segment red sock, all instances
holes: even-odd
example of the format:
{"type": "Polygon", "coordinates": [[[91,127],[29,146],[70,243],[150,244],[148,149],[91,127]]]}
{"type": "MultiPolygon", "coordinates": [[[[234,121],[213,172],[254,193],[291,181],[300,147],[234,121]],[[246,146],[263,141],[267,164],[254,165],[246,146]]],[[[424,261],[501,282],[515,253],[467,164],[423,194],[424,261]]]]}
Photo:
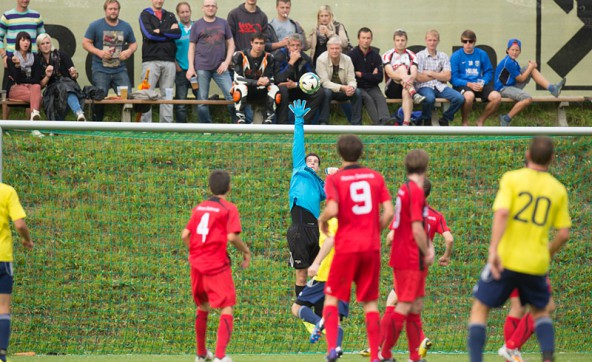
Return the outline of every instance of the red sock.
{"type": "MultiPolygon", "coordinates": [[[[426,337],[423,330],[423,325],[421,326],[420,335],[420,341],[423,341],[426,337]]],[[[420,316],[421,319],[421,313],[417,314],[420,316]]]]}
{"type": "Polygon", "coordinates": [[[231,336],[233,328],[233,316],[229,314],[221,314],[218,329],[217,339],[215,356],[220,359],[226,356],[226,348],[230,341],[231,336]]]}
{"type": "Polygon", "coordinates": [[[520,321],[517,326],[512,336],[506,343],[506,347],[513,349],[522,347],[534,332],[535,328],[534,325],[534,321],[530,313],[527,313],[520,321]]]}
{"type": "Polygon", "coordinates": [[[511,338],[518,325],[521,319],[514,317],[508,315],[505,320],[504,327],[504,340],[506,344],[506,346],[508,346],[508,342],[511,338]]]}
{"type": "Polygon", "coordinates": [[[407,316],[406,316],[395,311],[392,316],[392,323],[386,327],[392,329],[392,336],[393,337],[389,338],[388,333],[385,333],[386,338],[382,346],[381,352],[383,359],[388,359],[392,358],[392,348],[396,343],[404,327],[407,316]]]}
{"type": "Polygon", "coordinates": [[[409,313],[407,317],[406,330],[407,335],[408,339],[408,344],[410,355],[410,360],[415,361],[421,360],[419,355],[418,350],[421,342],[422,328],[422,324],[421,319],[419,314],[409,313]]]}
{"type": "Polygon", "coordinates": [[[412,97],[416,94],[416,90],[413,88],[409,90],[410,97],[411,95],[412,97]]]}
{"type": "Polygon", "coordinates": [[[198,310],[195,322],[196,337],[197,353],[198,356],[205,356],[207,353],[206,347],[207,327],[208,312],[198,310]]]}
{"type": "Polygon", "coordinates": [[[325,320],[325,326],[327,347],[329,352],[333,349],[335,349],[337,345],[338,330],[339,320],[338,307],[330,305],[325,305],[323,311],[323,316],[325,320]]]}
{"type": "Polygon", "coordinates": [[[384,314],[381,320],[381,325],[380,330],[381,334],[380,339],[380,345],[384,344],[385,339],[388,338],[392,339],[393,328],[389,328],[388,326],[392,324],[392,319],[395,308],[394,306],[387,306],[384,314]],[[390,332],[390,335],[387,337],[387,336],[390,332]]]}
{"type": "Polygon", "coordinates": [[[367,334],[370,350],[370,361],[374,361],[378,360],[378,348],[380,340],[380,324],[381,324],[379,312],[377,311],[366,313],[366,326],[367,334]]]}

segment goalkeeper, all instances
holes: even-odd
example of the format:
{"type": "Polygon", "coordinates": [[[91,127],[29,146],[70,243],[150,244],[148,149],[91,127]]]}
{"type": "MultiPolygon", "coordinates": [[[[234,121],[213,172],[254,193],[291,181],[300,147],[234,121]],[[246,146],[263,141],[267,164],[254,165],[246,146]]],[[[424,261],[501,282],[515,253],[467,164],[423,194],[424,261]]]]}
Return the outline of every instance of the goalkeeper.
{"type": "Polygon", "coordinates": [[[289,263],[295,270],[295,296],[299,295],[306,285],[307,273],[308,268],[315,258],[319,251],[319,229],[317,220],[320,214],[320,202],[325,199],[324,182],[318,175],[320,164],[320,157],[314,153],[305,154],[304,129],[304,118],[311,108],[306,108],[306,101],[296,100],[289,107],[295,116],[292,156],[293,167],[289,192],[290,209],[292,222],[287,232],[287,238],[290,255],[289,263]]]}

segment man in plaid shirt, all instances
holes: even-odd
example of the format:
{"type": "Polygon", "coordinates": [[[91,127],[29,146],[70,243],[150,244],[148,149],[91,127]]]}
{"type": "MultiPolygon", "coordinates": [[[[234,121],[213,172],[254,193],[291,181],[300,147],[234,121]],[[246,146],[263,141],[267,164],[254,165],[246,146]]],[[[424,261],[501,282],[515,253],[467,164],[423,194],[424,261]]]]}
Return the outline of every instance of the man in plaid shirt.
{"type": "Polygon", "coordinates": [[[455,114],[462,106],[464,102],[464,97],[457,91],[447,86],[451,76],[451,68],[449,58],[445,53],[436,50],[440,39],[438,31],[432,29],[427,32],[425,37],[426,49],[417,53],[418,70],[415,85],[418,93],[425,97],[422,107],[422,118],[424,126],[432,126],[432,112],[436,98],[444,98],[450,101],[450,107],[446,110],[438,121],[440,126],[448,126],[453,119],[455,114]]]}

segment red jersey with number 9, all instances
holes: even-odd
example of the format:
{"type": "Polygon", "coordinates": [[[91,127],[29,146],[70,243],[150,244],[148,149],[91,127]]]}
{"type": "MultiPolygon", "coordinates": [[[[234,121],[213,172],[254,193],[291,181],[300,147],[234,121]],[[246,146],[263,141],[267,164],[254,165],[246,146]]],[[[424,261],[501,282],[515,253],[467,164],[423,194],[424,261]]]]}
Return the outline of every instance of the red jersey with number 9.
{"type": "Polygon", "coordinates": [[[241,226],[239,212],[235,205],[223,199],[216,197],[211,197],[194,208],[190,219],[186,227],[190,232],[189,259],[191,266],[203,274],[216,274],[230,267],[230,260],[227,253],[228,233],[241,233],[241,226]]]}
{"type": "Polygon", "coordinates": [[[425,225],[425,218],[428,216],[423,189],[413,181],[407,181],[398,191],[395,207],[395,214],[390,229],[394,231],[394,237],[391,248],[391,252],[389,265],[395,269],[424,270],[425,266],[423,258],[424,256],[420,251],[414,238],[412,228],[412,222],[418,221],[425,225]]]}
{"type": "Polygon", "coordinates": [[[352,165],[341,169],[327,178],[325,188],[328,201],[333,200],[338,203],[338,227],[336,235],[334,248],[336,253],[362,252],[380,250],[380,204],[392,199],[381,173],[359,165],[352,165]]]}

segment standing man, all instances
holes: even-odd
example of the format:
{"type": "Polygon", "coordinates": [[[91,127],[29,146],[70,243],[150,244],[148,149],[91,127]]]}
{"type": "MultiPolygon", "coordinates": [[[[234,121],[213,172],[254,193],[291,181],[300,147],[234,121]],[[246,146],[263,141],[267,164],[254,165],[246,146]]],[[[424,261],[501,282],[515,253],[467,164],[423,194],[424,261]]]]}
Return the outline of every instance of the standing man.
{"type": "MultiPolygon", "coordinates": [[[[181,34],[175,15],[163,8],[164,0],[152,0],[152,6],[143,10],[140,15],[140,28],[143,36],[142,55],[142,74],[146,74],[146,70],[150,70],[148,81],[152,90],[155,88],[157,83],[161,94],[164,98],[166,88],[174,88],[176,71],[175,60],[176,49],[175,40],[180,38],[181,34]]],[[[172,104],[160,104],[160,122],[173,123],[173,109],[172,104]]],[[[142,115],[141,122],[152,122],[152,109],[142,115]]]]}
{"type": "Polygon", "coordinates": [[[292,154],[292,174],[290,182],[289,195],[291,224],[287,232],[287,238],[290,255],[290,266],[295,269],[295,294],[297,298],[306,285],[307,270],[319,252],[319,232],[318,219],[320,212],[320,204],[326,197],[324,188],[325,183],[318,175],[321,161],[319,156],[315,153],[306,153],[304,135],[304,118],[310,109],[306,107],[306,101],[296,100],[290,107],[295,117],[292,154]]]}
{"type": "MultiPolygon", "coordinates": [[[[107,94],[110,88],[117,91],[117,87],[130,87],[131,85],[126,66],[124,61],[131,57],[137,48],[136,38],[129,23],[119,19],[120,5],[119,0],[105,0],[104,7],[105,17],[91,23],[85,33],[82,44],[83,48],[92,55],[92,74],[91,79],[93,86],[101,89],[107,94]]],[[[93,105],[92,121],[102,121],[104,114],[104,105],[93,105]]]]}
{"type": "MultiPolygon", "coordinates": [[[[232,86],[232,81],[229,71],[235,47],[231,30],[226,20],[216,16],[217,8],[217,0],[204,0],[202,5],[203,17],[197,21],[192,28],[189,45],[187,79],[197,75],[199,87],[198,94],[198,100],[207,100],[209,96],[210,83],[213,78],[221,90],[225,99],[229,101],[233,99],[230,93],[232,86]]],[[[211,123],[211,119],[208,104],[198,104],[199,123],[211,123]]],[[[228,110],[233,123],[236,123],[236,114],[233,105],[229,105],[228,110]]]]}
{"type": "Polygon", "coordinates": [[[267,16],[257,5],[257,0],[245,0],[244,4],[242,4],[228,13],[227,20],[233,34],[236,51],[244,50],[251,47],[251,36],[256,33],[262,34],[268,22],[267,16]]]}
{"type": "Polygon", "coordinates": [[[280,97],[280,103],[277,110],[277,123],[282,124],[289,124],[288,104],[297,99],[306,100],[309,107],[312,111],[307,113],[304,119],[310,125],[317,111],[321,109],[323,102],[324,92],[318,91],[312,94],[307,94],[302,91],[299,86],[299,80],[302,75],[308,72],[315,73],[315,68],[311,58],[303,52],[302,46],[304,39],[300,34],[295,33],[288,36],[288,46],[280,49],[274,53],[275,73],[275,81],[279,87],[280,97]]]}
{"type": "Polygon", "coordinates": [[[392,314],[385,313],[381,326],[394,326],[390,328],[385,328],[381,353],[384,361],[392,361],[392,347],[396,344],[401,332],[405,327],[408,341],[410,361],[420,361],[419,348],[423,338],[421,316],[428,266],[434,261],[434,249],[429,240],[425,228],[425,219],[428,215],[423,186],[428,166],[429,156],[423,149],[414,149],[407,154],[404,161],[408,180],[398,190],[396,202],[396,213],[391,225],[387,239],[392,240],[389,265],[393,268],[394,279],[393,288],[396,292],[398,302],[392,314]]]}
{"type": "Polygon", "coordinates": [[[427,32],[425,37],[426,49],[417,53],[418,70],[415,85],[417,92],[425,98],[422,104],[422,122],[424,126],[432,126],[432,113],[436,98],[445,98],[451,103],[438,122],[440,126],[448,126],[453,119],[455,114],[460,108],[464,102],[464,97],[458,92],[447,86],[447,82],[451,79],[451,68],[449,59],[447,55],[437,49],[440,40],[440,36],[438,30],[432,29],[427,32]]]}
{"type": "Polygon", "coordinates": [[[36,39],[39,34],[45,33],[44,23],[40,14],[36,11],[29,8],[30,0],[17,0],[15,8],[5,12],[0,19],[0,55],[3,61],[4,71],[2,89],[6,89],[6,84],[8,80],[7,63],[8,57],[12,57],[15,50],[16,37],[19,32],[24,31],[30,35],[31,39],[31,45],[33,54],[37,52],[36,44],[36,39]]]}
{"type": "Polygon", "coordinates": [[[372,31],[368,27],[363,27],[358,32],[358,46],[347,54],[351,57],[354,67],[357,86],[360,91],[364,105],[374,125],[388,124],[390,117],[389,110],[384,96],[378,85],[383,81],[384,75],[382,62],[382,58],[371,44],[373,37],[372,31]]]}
{"type": "Polygon", "coordinates": [[[289,42],[289,36],[296,33],[300,35],[302,39],[302,51],[308,51],[309,47],[306,41],[306,35],[301,25],[297,22],[289,18],[289,16],[291,9],[291,0],[276,0],[277,17],[273,19],[265,28],[265,34],[267,39],[266,44],[266,51],[271,52],[281,48],[287,47],[289,42]]]}
{"type": "Polygon", "coordinates": [[[477,120],[477,126],[483,126],[485,120],[495,112],[501,103],[501,96],[490,83],[494,75],[494,71],[490,60],[486,52],[481,49],[475,47],[476,39],[476,34],[471,30],[465,30],[461,36],[462,48],[454,52],[450,60],[452,76],[450,81],[454,88],[464,96],[465,101],[461,112],[463,126],[468,126],[468,117],[472,109],[475,98],[480,97],[483,102],[488,102],[483,112],[477,120]]]}
{"type": "Polygon", "coordinates": [[[11,318],[10,309],[11,297],[13,286],[13,245],[12,234],[10,228],[9,221],[12,220],[17,231],[22,238],[22,243],[25,248],[32,249],[34,245],[25,221],[26,214],[20,203],[17,193],[14,188],[4,183],[0,183],[0,361],[5,362],[9,343],[11,328],[11,318]]]}
{"type": "MultiPolygon", "coordinates": [[[[175,95],[175,99],[179,100],[183,100],[187,99],[187,93],[190,89],[197,99],[197,92],[192,89],[189,80],[186,75],[189,67],[188,56],[191,28],[194,23],[191,19],[191,8],[189,2],[184,1],[177,3],[176,10],[179,21],[178,25],[181,33],[181,37],[175,40],[176,50],[176,56],[175,95]]],[[[185,104],[176,104],[172,107],[174,108],[175,119],[177,123],[187,123],[187,109],[185,104]]]]}
{"type": "Polygon", "coordinates": [[[220,310],[220,320],[218,327],[214,362],[232,362],[226,354],[226,349],[231,337],[233,329],[233,308],[236,303],[236,293],[232,275],[230,259],[227,250],[228,241],[243,254],[242,268],[248,268],[251,258],[250,248],[242,241],[240,234],[242,230],[238,209],[234,204],[226,200],[227,196],[231,189],[230,184],[230,175],[224,170],[215,170],[209,176],[209,187],[212,193],[210,198],[202,202],[194,208],[190,219],[182,233],[182,239],[188,250],[191,269],[191,281],[193,298],[197,307],[197,314],[195,324],[197,351],[196,362],[212,361],[212,353],[206,349],[207,325],[208,315],[212,307],[220,310]]]}
{"type": "Polygon", "coordinates": [[[568,240],[571,221],[568,210],[568,195],[565,187],[548,172],[554,153],[554,146],[551,138],[537,135],[532,141],[526,153],[526,167],[505,173],[500,180],[500,186],[493,205],[494,216],[487,264],[483,270],[473,293],[474,299],[469,321],[468,348],[471,362],[481,362],[486,338],[486,326],[489,310],[503,305],[514,289],[518,289],[522,305],[529,304],[544,362],[553,362],[554,348],[554,329],[547,307],[550,300],[550,290],[547,276],[551,259],[568,240]],[[549,231],[552,226],[557,230],[553,241],[549,243],[549,231]]]}
{"type": "Polygon", "coordinates": [[[350,101],[352,108],[352,114],[349,122],[353,125],[362,125],[362,119],[361,113],[362,107],[362,97],[361,92],[357,87],[357,83],[355,77],[354,66],[350,57],[342,53],[341,41],[338,36],[332,36],[327,43],[327,51],[323,53],[318,57],[316,66],[318,74],[321,80],[322,87],[319,91],[324,91],[324,98],[319,119],[320,124],[328,124],[331,102],[332,100],[345,101],[350,101]]]}
{"type": "MultiPolygon", "coordinates": [[[[338,220],[338,230],[333,240],[326,240],[317,258],[321,260],[327,250],[334,245],[335,252],[325,289],[325,302],[323,312],[328,352],[327,362],[335,362],[338,357],[336,346],[338,334],[339,318],[338,301],[349,302],[352,282],[356,283],[356,300],[363,305],[368,339],[371,355],[370,361],[378,361],[378,347],[380,340],[380,318],[378,309],[380,262],[380,231],[387,226],[393,215],[393,207],[390,194],[381,174],[357,163],[363,152],[363,143],[356,135],[342,135],[337,141],[337,149],[342,161],[342,168],[328,177],[326,183],[327,201],[325,209],[319,218],[320,229],[323,233],[328,233],[328,220],[336,216],[338,220]],[[384,211],[380,214],[381,205],[384,211]]],[[[311,266],[309,276],[315,275],[317,270],[311,266]]],[[[321,264],[315,260],[313,267],[321,264]]]]}

